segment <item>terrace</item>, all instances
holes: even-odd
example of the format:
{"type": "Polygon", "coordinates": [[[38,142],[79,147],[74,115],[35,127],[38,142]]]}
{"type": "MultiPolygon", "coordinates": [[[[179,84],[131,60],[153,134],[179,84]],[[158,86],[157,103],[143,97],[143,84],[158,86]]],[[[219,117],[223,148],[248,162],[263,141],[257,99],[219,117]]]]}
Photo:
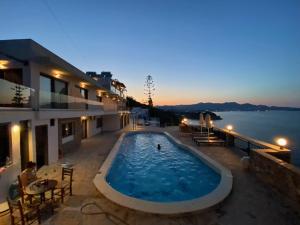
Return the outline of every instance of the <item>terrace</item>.
{"type": "MultiPolygon", "coordinates": [[[[46,172],[55,178],[60,176],[59,172],[55,172],[60,165],[59,163],[66,161],[73,164],[75,173],[74,175],[73,196],[69,197],[60,207],[55,209],[55,214],[49,218],[44,218],[43,224],[122,224],[224,224],[262,224],[266,225],[271,224],[299,224],[300,219],[299,212],[295,211],[296,206],[283,195],[273,190],[268,186],[261,182],[254,174],[244,169],[243,165],[240,160],[246,153],[241,151],[234,147],[212,146],[197,146],[189,136],[183,135],[179,132],[178,127],[156,128],[149,128],[137,127],[140,129],[162,130],[168,132],[185,144],[192,146],[217,161],[231,170],[234,178],[233,188],[230,196],[226,198],[224,202],[217,206],[204,212],[178,216],[165,216],[148,214],[132,210],[119,206],[107,199],[98,192],[92,182],[100,167],[116,141],[122,132],[111,132],[96,136],[85,140],[77,151],[69,154],[60,162],[43,168],[38,172],[42,174],[46,172]],[[101,214],[89,215],[81,213],[81,208],[84,204],[94,202],[101,206],[101,211],[108,213],[105,215],[101,214]],[[118,221],[110,215],[120,218],[123,222],[118,221]]],[[[84,212],[93,213],[99,212],[95,205],[91,205],[84,210],[84,212]]],[[[1,218],[2,221],[8,222],[8,218],[1,218]]],[[[128,125],[126,129],[131,129],[128,125]]]]}

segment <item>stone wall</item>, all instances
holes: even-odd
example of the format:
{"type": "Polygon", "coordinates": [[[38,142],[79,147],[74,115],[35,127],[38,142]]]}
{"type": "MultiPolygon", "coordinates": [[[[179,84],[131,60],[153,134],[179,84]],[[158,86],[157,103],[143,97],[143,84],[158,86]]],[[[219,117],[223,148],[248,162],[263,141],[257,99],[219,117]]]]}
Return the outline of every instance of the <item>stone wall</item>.
{"type": "Polygon", "coordinates": [[[250,170],[254,172],[258,178],[278,191],[289,198],[290,200],[294,201],[298,204],[300,204],[300,169],[274,156],[274,150],[268,149],[256,149],[251,151],[250,152],[250,170]]]}

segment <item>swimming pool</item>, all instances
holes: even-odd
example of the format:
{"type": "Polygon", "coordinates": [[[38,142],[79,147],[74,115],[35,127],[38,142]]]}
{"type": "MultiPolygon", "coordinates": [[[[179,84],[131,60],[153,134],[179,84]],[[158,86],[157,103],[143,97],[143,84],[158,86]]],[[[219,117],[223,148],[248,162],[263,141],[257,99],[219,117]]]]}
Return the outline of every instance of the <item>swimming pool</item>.
{"type": "Polygon", "coordinates": [[[182,144],[167,133],[157,132],[129,132],[121,136],[104,163],[94,181],[95,185],[102,194],[113,201],[121,205],[134,209],[146,212],[165,214],[174,214],[199,210],[209,207],[216,204],[225,198],[230,193],[232,182],[232,177],[231,172],[195,149],[190,148],[182,144]],[[157,149],[158,144],[162,147],[157,149]]]}

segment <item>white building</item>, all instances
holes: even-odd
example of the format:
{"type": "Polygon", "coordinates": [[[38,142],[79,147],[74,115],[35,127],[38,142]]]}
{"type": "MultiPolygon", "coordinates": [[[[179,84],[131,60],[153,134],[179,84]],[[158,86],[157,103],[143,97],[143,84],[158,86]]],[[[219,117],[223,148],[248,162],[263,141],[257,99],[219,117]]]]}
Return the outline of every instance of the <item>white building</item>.
{"type": "Polygon", "coordinates": [[[80,145],[81,140],[92,136],[102,131],[110,131],[122,128],[129,123],[129,113],[126,109],[124,92],[125,84],[120,85],[110,78],[105,80],[106,84],[104,86],[100,76],[97,80],[86,74],[42,46],[30,39],[21,40],[6,40],[0,41],[0,172],[0,202],[5,198],[9,186],[17,177],[28,161],[35,161],[38,167],[56,162],[60,156],[80,145]]]}

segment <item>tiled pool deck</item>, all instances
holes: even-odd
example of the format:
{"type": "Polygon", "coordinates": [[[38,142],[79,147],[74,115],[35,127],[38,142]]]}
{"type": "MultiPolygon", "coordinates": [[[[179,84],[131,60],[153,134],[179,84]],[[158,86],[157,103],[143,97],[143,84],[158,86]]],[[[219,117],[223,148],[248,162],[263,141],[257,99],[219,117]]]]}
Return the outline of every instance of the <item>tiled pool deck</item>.
{"type": "MultiPolygon", "coordinates": [[[[208,155],[231,170],[234,178],[233,190],[230,196],[218,207],[201,213],[176,217],[171,217],[147,214],[138,212],[124,208],[113,203],[105,198],[97,191],[92,182],[98,170],[121,133],[121,132],[101,134],[86,140],[82,144],[76,151],[65,156],[64,160],[74,164],[75,175],[74,176],[73,190],[74,196],[67,198],[64,204],[55,210],[55,214],[51,217],[43,221],[43,224],[72,225],[91,225],[125,224],[118,221],[114,220],[115,224],[107,217],[103,215],[82,215],[79,210],[83,204],[90,202],[95,202],[101,206],[103,210],[120,218],[130,225],[201,225],[246,225],[250,224],[263,225],[279,225],[300,224],[300,215],[292,209],[289,202],[284,201],[282,197],[270,190],[260,182],[250,173],[244,170],[240,162],[241,152],[223,147],[209,147],[205,146],[197,147],[200,151],[208,155]]],[[[161,130],[168,132],[186,144],[196,147],[190,137],[181,136],[177,127],[168,127],[161,130]]],[[[43,169],[40,173],[42,174],[48,171],[49,176],[58,178],[60,174],[59,164],[55,164],[43,169]]],[[[100,211],[93,207],[88,207],[87,211],[100,211]]]]}

